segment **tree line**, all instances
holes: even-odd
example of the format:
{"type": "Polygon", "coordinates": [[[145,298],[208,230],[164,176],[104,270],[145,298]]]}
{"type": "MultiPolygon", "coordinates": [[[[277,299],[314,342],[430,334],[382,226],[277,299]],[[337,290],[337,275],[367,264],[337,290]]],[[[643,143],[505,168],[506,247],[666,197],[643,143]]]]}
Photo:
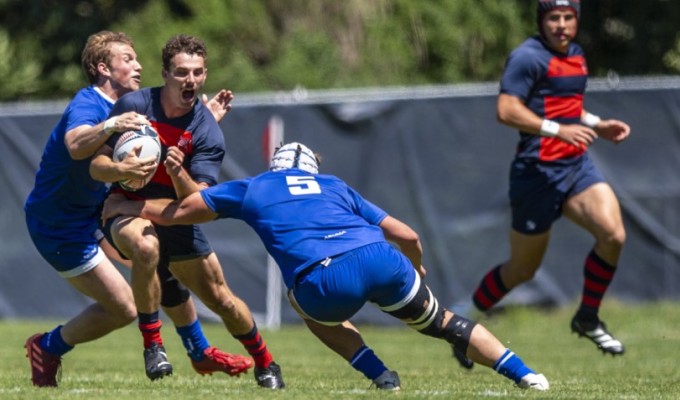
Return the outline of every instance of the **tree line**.
{"type": "MultiPolygon", "coordinates": [[[[206,40],[209,52],[208,60],[209,76],[206,91],[211,92],[225,86],[239,93],[286,90],[300,86],[311,89],[449,84],[498,80],[507,54],[528,36],[537,33],[535,0],[440,0],[424,1],[402,0],[112,0],[84,0],[69,2],[54,0],[0,0],[0,52],[0,101],[14,101],[67,98],[87,83],[80,67],[80,53],[88,35],[101,30],[124,31],[133,38],[140,61],[144,67],[143,86],[161,85],[160,50],[170,36],[180,33],[192,34],[206,40]]],[[[626,2],[614,0],[582,0],[579,36],[577,40],[586,50],[591,76],[604,76],[612,72],[622,75],[668,75],[680,72],[680,40],[674,15],[680,15],[680,2],[660,0],[626,2]]]]}

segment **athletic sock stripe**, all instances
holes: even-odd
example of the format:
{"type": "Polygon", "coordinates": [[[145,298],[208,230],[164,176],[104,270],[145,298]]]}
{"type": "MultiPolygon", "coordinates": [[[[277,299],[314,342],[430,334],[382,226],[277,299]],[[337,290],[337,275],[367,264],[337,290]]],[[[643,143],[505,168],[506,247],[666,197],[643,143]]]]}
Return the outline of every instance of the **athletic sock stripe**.
{"type": "Polygon", "coordinates": [[[586,280],[584,284],[584,292],[586,292],[602,294],[606,291],[607,287],[607,285],[590,280],[586,280]]]}
{"type": "Polygon", "coordinates": [[[608,265],[604,265],[597,262],[591,255],[586,260],[585,264],[585,268],[586,274],[592,274],[594,278],[598,278],[604,280],[609,281],[613,278],[616,268],[608,265]]]}
{"type": "Polygon", "coordinates": [[[505,353],[501,356],[494,366],[493,365],[494,370],[499,371],[508,360],[509,359],[514,355],[514,352],[513,352],[508,349],[506,349],[505,353]]]}
{"type": "Polygon", "coordinates": [[[482,311],[485,311],[492,307],[495,303],[485,295],[482,289],[480,287],[475,293],[473,297],[473,301],[476,307],[482,311]]]}

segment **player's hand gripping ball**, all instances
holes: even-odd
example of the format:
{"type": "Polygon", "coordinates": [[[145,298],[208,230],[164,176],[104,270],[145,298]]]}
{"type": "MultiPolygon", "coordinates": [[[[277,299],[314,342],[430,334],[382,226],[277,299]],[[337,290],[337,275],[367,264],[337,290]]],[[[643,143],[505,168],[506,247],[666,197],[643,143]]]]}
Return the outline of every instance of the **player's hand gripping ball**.
{"type": "MultiPolygon", "coordinates": [[[[128,154],[141,146],[136,157],[141,158],[156,157],[155,164],[157,169],[161,156],[161,146],[158,134],[151,126],[145,125],[140,130],[124,132],[117,141],[113,153],[113,162],[120,162],[125,159],[128,154]]],[[[135,191],[140,189],[147,185],[155,173],[155,169],[146,179],[130,179],[122,180],[118,182],[121,188],[128,191],[135,191]]]]}

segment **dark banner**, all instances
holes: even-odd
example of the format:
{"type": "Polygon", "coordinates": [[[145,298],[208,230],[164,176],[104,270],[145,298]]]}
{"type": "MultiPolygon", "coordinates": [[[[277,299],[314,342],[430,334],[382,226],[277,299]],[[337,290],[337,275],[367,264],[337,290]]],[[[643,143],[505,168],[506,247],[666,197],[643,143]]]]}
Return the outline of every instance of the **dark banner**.
{"type": "MultiPolygon", "coordinates": [[[[464,305],[484,273],[508,257],[509,204],[508,199],[508,171],[519,134],[497,123],[495,113],[495,84],[464,87],[311,93],[297,92],[287,96],[278,94],[236,97],[233,110],[222,123],[228,149],[222,171],[223,181],[260,173],[266,168],[261,139],[270,117],[277,115],[284,121],[285,141],[301,141],[323,156],[321,172],[338,175],[372,201],[419,232],[425,250],[424,264],[429,271],[426,281],[445,305],[464,305]]],[[[630,139],[618,146],[600,139],[590,149],[592,157],[620,198],[628,236],[618,271],[607,297],[627,301],[680,300],[680,90],[673,88],[625,85],[610,90],[604,82],[586,95],[586,109],[597,115],[625,120],[633,127],[630,139]]],[[[0,219],[0,318],[64,318],[74,316],[89,301],[67,285],[38,254],[27,235],[22,205],[33,184],[42,149],[66,103],[43,105],[8,105],[0,107],[0,181],[2,185],[0,219]]],[[[578,300],[582,284],[584,259],[594,244],[593,237],[564,219],[555,224],[544,264],[533,281],[513,291],[505,303],[559,305],[578,300]]],[[[255,234],[241,221],[219,220],[203,226],[221,262],[229,285],[259,317],[266,312],[267,254],[255,234]]],[[[374,309],[366,307],[358,317],[379,324],[390,320],[374,309]]],[[[282,312],[283,323],[299,321],[284,298],[282,312]]]]}

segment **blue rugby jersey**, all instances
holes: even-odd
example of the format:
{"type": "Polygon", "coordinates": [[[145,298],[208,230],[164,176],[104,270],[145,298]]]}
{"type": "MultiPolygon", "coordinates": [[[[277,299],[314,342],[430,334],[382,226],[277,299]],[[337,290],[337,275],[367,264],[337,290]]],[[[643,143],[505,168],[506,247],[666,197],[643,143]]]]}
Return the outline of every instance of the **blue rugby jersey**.
{"type": "MultiPolygon", "coordinates": [[[[580,122],[583,105],[583,96],[586,88],[588,71],[582,48],[575,43],[571,43],[566,54],[559,53],[546,46],[537,35],[528,39],[513,51],[507,59],[500,86],[500,92],[520,98],[528,108],[541,117],[565,124],[575,124],[580,122]]],[[[547,137],[521,132],[516,158],[568,164],[575,162],[586,150],[586,145],[574,146],[553,137],[547,137]]]]}
{"type": "Polygon", "coordinates": [[[107,189],[104,183],[92,179],[89,173],[90,158],[75,160],[71,158],[64,142],[65,132],[82,125],[94,126],[105,120],[113,106],[113,102],[91,86],[79,90],[67,107],[60,120],[53,130],[46,144],[36,176],[34,187],[26,199],[24,209],[27,214],[45,223],[63,230],[94,230],[98,224],[99,207],[104,198],[107,189]]]}
{"type": "Polygon", "coordinates": [[[388,214],[364,198],[339,178],[329,175],[316,175],[297,169],[288,169],[275,172],[267,172],[252,178],[221,183],[200,192],[208,207],[218,214],[218,218],[233,218],[243,220],[255,230],[269,252],[278,264],[287,287],[293,288],[295,275],[306,267],[329,257],[373,243],[385,241],[381,228],[377,226],[388,214]]]}
{"type": "MultiPolygon", "coordinates": [[[[183,165],[195,181],[204,182],[211,186],[217,183],[219,170],[225,154],[224,136],[218,124],[210,112],[201,101],[197,101],[192,111],[178,118],[167,118],[164,113],[160,101],[160,87],[142,89],[122,96],[116,103],[111,112],[111,117],[126,112],[133,111],[146,116],[159,135],[162,150],[158,168],[148,185],[136,192],[128,192],[121,189],[114,183],[114,191],[123,193],[130,198],[177,198],[171,179],[168,175],[163,164],[167,154],[167,148],[171,146],[178,146],[186,156],[183,165]]],[[[116,142],[122,133],[114,133],[106,143],[113,149],[116,142]]]]}

